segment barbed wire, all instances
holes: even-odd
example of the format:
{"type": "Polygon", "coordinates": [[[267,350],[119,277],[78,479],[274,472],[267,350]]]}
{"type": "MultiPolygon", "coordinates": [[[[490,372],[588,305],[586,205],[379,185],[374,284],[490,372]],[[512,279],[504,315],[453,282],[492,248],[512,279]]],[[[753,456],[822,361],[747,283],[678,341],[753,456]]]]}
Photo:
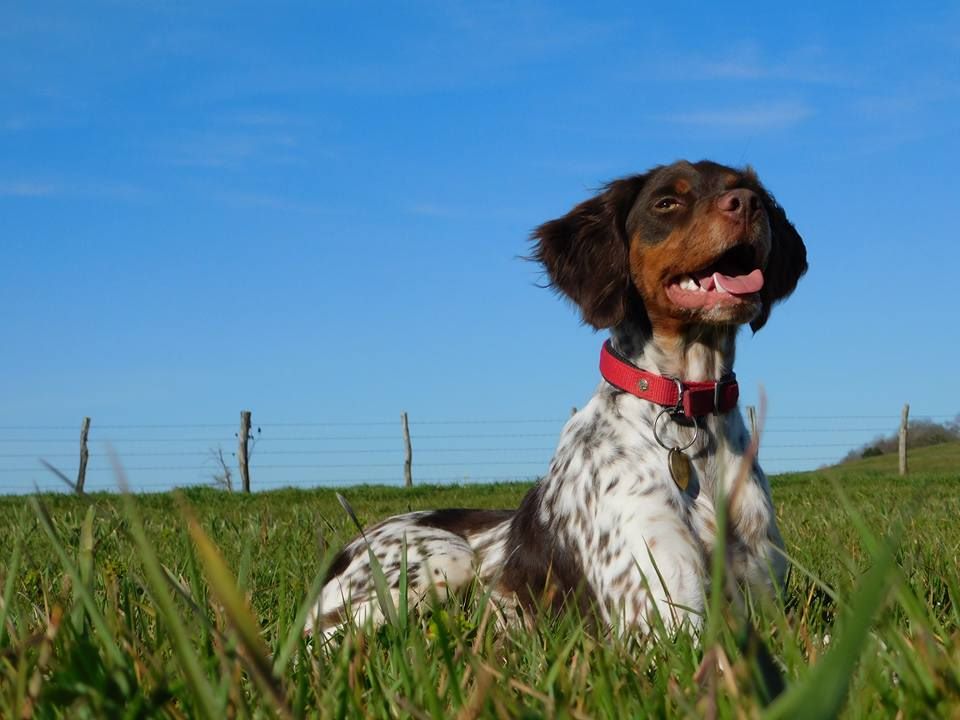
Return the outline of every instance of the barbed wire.
{"type": "MultiPolygon", "coordinates": [[[[335,449],[291,450],[257,450],[257,456],[272,455],[288,456],[313,455],[360,454],[386,454],[397,455],[403,451],[398,448],[372,448],[358,449],[339,448],[335,449]]],[[[417,448],[417,454],[453,453],[536,452],[553,452],[556,446],[532,447],[500,447],[452,448],[417,448]]],[[[194,457],[199,455],[208,456],[208,450],[182,452],[124,452],[122,457],[194,457]]],[[[803,443],[769,444],[764,443],[763,449],[810,448],[833,448],[850,447],[850,443],[803,443]]],[[[0,453],[0,458],[38,458],[37,453],[0,453]]],[[[60,458],[75,458],[77,453],[43,453],[43,459],[60,458]]],[[[101,452],[89,452],[89,458],[109,457],[111,453],[101,452]]],[[[232,451],[229,456],[235,456],[232,451]]]]}
{"type": "MultiPolygon", "coordinates": [[[[257,441],[249,467],[255,475],[254,488],[334,486],[367,483],[400,483],[403,451],[399,420],[376,420],[364,421],[257,422],[252,437],[257,441]],[[353,472],[397,470],[381,477],[352,477],[353,472]],[[351,428],[356,432],[323,432],[323,428],[351,428]],[[317,471],[321,477],[303,478],[304,471],[317,471]],[[397,427],[397,433],[383,434],[386,427],[397,427]],[[282,462],[303,457],[305,462],[282,462]]],[[[567,418],[431,419],[410,421],[415,470],[444,470],[444,475],[414,473],[414,482],[478,482],[533,478],[545,471],[567,418]],[[518,475],[483,474],[484,468],[517,468],[518,475]],[[498,425],[500,432],[488,431],[498,425]]],[[[117,453],[122,460],[164,458],[174,462],[144,462],[123,467],[131,473],[171,473],[170,479],[132,483],[134,488],[212,485],[210,478],[222,467],[212,455],[237,440],[236,423],[94,423],[89,432],[90,459],[96,462],[117,453]],[[110,452],[97,450],[97,445],[113,448],[110,452]],[[200,474],[195,478],[183,478],[184,473],[200,474]],[[142,431],[155,431],[161,431],[157,437],[142,431]]],[[[762,444],[760,458],[771,475],[788,468],[837,462],[843,453],[826,453],[864,443],[854,434],[892,433],[900,424],[900,414],[878,415],[786,415],[766,417],[764,433],[774,441],[762,444]],[[811,455],[775,452],[790,449],[814,451],[811,455]],[[845,434],[851,434],[850,442],[837,442],[845,434]]],[[[28,460],[45,460],[76,468],[78,436],[66,437],[63,431],[78,430],[80,424],[18,425],[0,425],[0,454],[0,493],[11,487],[7,478],[18,475],[34,478],[47,472],[28,460]]],[[[100,491],[96,477],[116,472],[112,464],[88,467],[86,473],[95,476],[86,491],[100,491]]],[[[914,414],[911,422],[956,419],[957,413],[914,414]]],[[[236,458],[236,452],[223,451],[223,457],[236,458]]]]}
{"type": "MultiPolygon", "coordinates": [[[[401,452],[398,448],[353,449],[340,448],[334,449],[300,450],[257,450],[257,455],[303,455],[326,454],[394,454],[401,452]]],[[[556,447],[518,448],[513,448],[498,447],[495,448],[418,448],[417,454],[476,452],[500,452],[506,450],[513,452],[553,451],[556,447]]],[[[207,451],[176,452],[124,452],[122,457],[144,457],[169,456],[189,457],[201,454],[206,455],[207,451]]],[[[36,453],[0,453],[0,458],[13,458],[36,457],[36,453]]],[[[45,454],[45,458],[58,457],[76,457],[76,453],[45,454]]],[[[89,457],[108,457],[110,453],[89,452],[89,457]]]]}
{"type": "MultiPolygon", "coordinates": [[[[398,435],[365,435],[351,436],[331,435],[309,436],[290,436],[272,437],[261,433],[256,436],[258,442],[314,442],[337,441],[396,441],[400,439],[398,435]]],[[[411,440],[513,439],[557,438],[558,432],[550,433],[487,433],[420,435],[411,433],[411,440]]],[[[102,440],[112,443],[137,443],[144,444],[157,443],[220,443],[231,441],[231,438],[220,437],[216,438],[206,437],[194,438],[186,437],[166,438],[132,437],[110,437],[102,440]]],[[[765,428],[763,433],[789,433],[890,432],[891,427],[856,427],[784,428],[765,428]]],[[[54,444],[77,443],[77,438],[0,438],[0,443],[9,444],[54,444]]],[[[90,437],[91,442],[97,439],[95,431],[91,428],[90,437]]]]}
{"type": "MultiPolygon", "coordinates": [[[[457,482],[462,482],[470,484],[492,482],[534,482],[541,476],[516,474],[508,475],[439,475],[418,477],[418,481],[425,484],[457,482]]],[[[383,477],[366,477],[328,480],[320,487],[340,487],[367,484],[403,486],[402,476],[385,476],[383,477]]],[[[208,481],[186,484],[175,484],[165,481],[148,482],[139,483],[130,489],[136,491],[146,488],[154,488],[167,490],[200,487],[218,487],[215,483],[208,481]]],[[[317,483],[310,484],[306,481],[295,482],[285,479],[279,480],[264,480],[257,483],[258,488],[286,488],[312,490],[318,487],[317,483]]],[[[114,484],[88,485],[85,489],[89,492],[116,492],[120,485],[114,484]]]]}
{"type": "MultiPolygon", "coordinates": [[[[440,419],[410,420],[410,426],[433,425],[542,424],[567,422],[569,417],[532,419],[526,418],[440,419]]],[[[261,427],[330,427],[399,426],[399,420],[377,420],[364,421],[274,421],[270,420],[256,423],[261,427]]],[[[95,423],[93,427],[101,429],[189,429],[236,428],[236,423],[113,423],[105,424],[95,423]]],[[[865,415],[770,415],[765,418],[766,422],[785,420],[823,420],[874,419],[899,421],[899,414],[867,414],[865,415]]],[[[0,431],[21,430],[73,430],[78,428],[78,424],[50,424],[48,425],[0,425],[0,431]]],[[[915,420],[935,419],[952,419],[958,416],[957,412],[951,413],[912,413],[915,420]]]]}
{"type": "MultiPolygon", "coordinates": [[[[260,464],[250,463],[250,471],[263,470],[304,469],[348,469],[371,468],[396,468],[398,463],[348,463],[326,464],[260,464]]],[[[438,467],[460,468],[493,466],[528,466],[545,467],[545,463],[541,461],[479,461],[468,463],[418,463],[415,467],[438,467]]],[[[123,466],[123,471],[209,471],[216,467],[212,464],[196,466],[188,465],[146,466],[123,466]]],[[[817,460],[830,460],[830,456],[822,457],[803,457],[761,458],[770,462],[817,460]]],[[[0,473],[13,472],[25,473],[43,469],[39,466],[31,468],[0,468],[0,473]]],[[[116,472],[116,468],[111,467],[87,467],[86,473],[109,472],[116,472]]]]}

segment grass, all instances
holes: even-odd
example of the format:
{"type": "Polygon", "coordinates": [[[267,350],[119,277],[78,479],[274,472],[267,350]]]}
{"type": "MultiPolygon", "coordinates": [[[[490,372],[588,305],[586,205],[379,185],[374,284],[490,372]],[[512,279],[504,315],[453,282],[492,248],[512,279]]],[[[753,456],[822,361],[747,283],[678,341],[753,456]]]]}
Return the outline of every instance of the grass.
{"type": "MultiPolygon", "coordinates": [[[[205,489],[124,498],[114,495],[0,498],[0,673],[0,717],[412,717],[416,718],[705,716],[710,717],[960,717],[960,473],[957,468],[926,472],[918,450],[910,479],[901,480],[865,464],[774,479],[774,493],[784,537],[795,565],[782,603],[751,602],[744,611],[724,602],[709,620],[710,638],[607,637],[589,633],[576,613],[541,618],[531,628],[498,629],[479,595],[416,614],[398,613],[396,621],[373,632],[347,633],[340,643],[305,645],[299,631],[305,602],[331,552],[355,530],[331,491],[280,491],[241,496],[205,489]]],[[[446,506],[514,507],[528,486],[508,485],[399,489],[360,487],[344,491],[362,524],[405,510],[446,506]]]]}

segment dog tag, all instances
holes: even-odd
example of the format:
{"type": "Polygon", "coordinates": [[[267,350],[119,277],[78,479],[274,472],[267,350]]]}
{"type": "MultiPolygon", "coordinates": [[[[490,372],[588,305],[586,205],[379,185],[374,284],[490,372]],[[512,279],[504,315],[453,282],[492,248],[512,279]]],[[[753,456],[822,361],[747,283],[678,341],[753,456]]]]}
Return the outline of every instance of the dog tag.
{"type": "Polygon", "coordinates": [[[675,447],[668,452],[668,466],[671,477],[677,486],[684,492],[687,488],[690,480],[691,472],[691,461],[679,448],[675,447]]]}

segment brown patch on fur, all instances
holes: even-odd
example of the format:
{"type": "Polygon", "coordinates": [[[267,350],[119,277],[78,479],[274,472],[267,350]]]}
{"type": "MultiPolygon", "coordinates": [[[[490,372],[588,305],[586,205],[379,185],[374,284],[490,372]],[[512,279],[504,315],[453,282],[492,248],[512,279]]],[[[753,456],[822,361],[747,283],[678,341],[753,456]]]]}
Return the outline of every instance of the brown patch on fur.
{"type": "Polygon", "coordinates": [[[338,626],[346,621],[346,617],[341,608],[324,613],[316,622],[315,627],[321,630],[326,630],[332,627],[338,626]]]}
{"type": "Polygon", "coordinates": [[[453,533],[465,539],[472,535],[480,533],[513,518],[514,511],[506,510],[483,510],[455,508],[433,511],[417,520],[418,525],[440,529],[453,533]]]}
{"type": "Polygon", "coordinates": [[[586,584],[585,572],[569,546],[562,541],[555,529],[545,527],[538,518],[542,499],[542,486],[536,486],[526,495],[512,523],[505,547],[507,556],[500,579],[498,590],[502,595],[515,597],[522,608],[534,611],[544,606],[559,610],[566,602],[574,601],[586,615],[595,599],[586,584]]]}
{"type": "Polygon", "coordinates": [[[688,181],[684,179],[680,179],[675,182],[674,188],[678,194],[683,195],[687,193],[691,190],[691,185],[688,181]]]}
{"type": "Polygon", "coordinates": [[[337,553],[332,562],[325,575],[324,584],[343,573],[348,567],[356,555],[346,546],[337,553]]]}
{"type": "Polygon", "coordinates": [[[648,316],[657,335],[677,336],[682,328],[692,320],[697,311],[677,308],[667,297],[665,285],[673,277],[698,270],[709,265],[727,250],[737,244],[742,231],[720,216],[718,212],[708,210],[695,216],[691,222],[672,231],[665,240],[652,245],[645,243],[638,237],[632,242],[629,255],[631,275],[643,298],[648,316]]]}
{"type": "Polygon", "coordinates": [[[754,333],[763,327],[769,317],[773,304],[785,298],[793,292],[799,280],[808,269],[805,246],[799,234],[773,196],[761,187],[760,196],[768,217],[771,234],[771,252],[764,274],[765,282],[760,294],[762,303],[760,313],[751,323],[754,333]]]}
{"type": "Polygon", "coordinates": [[[615,181],[606,186],[601,194],[578,205],[565,216],[545,223],[536,229],[532,235],[535,245],[532,258],[542,263],[550,279],[550,286],[566,295],[580,307],[583,321],[598,329],[615,326],[627,316],[631,304],[638,302],[628,270],[626,220],[646,177],[638,175],[615,181]]]}

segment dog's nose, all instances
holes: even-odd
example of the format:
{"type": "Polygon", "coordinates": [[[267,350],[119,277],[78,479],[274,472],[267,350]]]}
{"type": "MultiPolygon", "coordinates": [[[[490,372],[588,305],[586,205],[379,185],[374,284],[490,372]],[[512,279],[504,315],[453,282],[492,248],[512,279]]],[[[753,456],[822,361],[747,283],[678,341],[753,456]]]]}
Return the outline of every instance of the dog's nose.
{"type": "Polygon", "coordinates": [[[748,189],[736,189],[721,194],[717,200],[717,206],[719,210],[733,219],[741,221],[745,218],[749,219],[760,209],[760,200],[756,193],[748,189]]]}

